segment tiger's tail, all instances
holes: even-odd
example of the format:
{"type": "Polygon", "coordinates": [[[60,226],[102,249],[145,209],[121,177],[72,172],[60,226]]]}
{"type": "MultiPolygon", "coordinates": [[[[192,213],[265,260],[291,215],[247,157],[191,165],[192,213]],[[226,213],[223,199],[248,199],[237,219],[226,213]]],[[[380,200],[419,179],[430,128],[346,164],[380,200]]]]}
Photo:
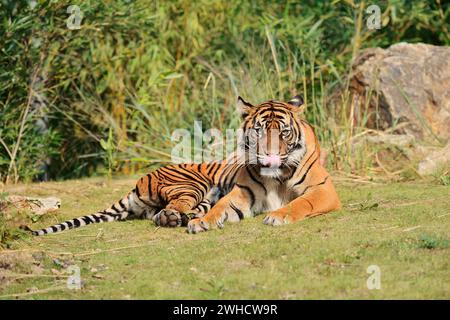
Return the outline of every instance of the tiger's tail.
{"type": "Polygon", "coordinates": [[[127,194],[127,195],[107,209],[96,213],[83,216],[76,218],[45,228],[33,231],[28,228],[25,228],[33,233],[31,235],[38,236],[47,234],[60,232],[65,230],[77,228],[87,225],[97,223],[110,222],[118,220],[125,220],[127,217],[138,214],[142,214],[143,210],[141,205],[138,205],[137,201],[142,202],[136,199],[139,199],[135,189],[127,194]]]}

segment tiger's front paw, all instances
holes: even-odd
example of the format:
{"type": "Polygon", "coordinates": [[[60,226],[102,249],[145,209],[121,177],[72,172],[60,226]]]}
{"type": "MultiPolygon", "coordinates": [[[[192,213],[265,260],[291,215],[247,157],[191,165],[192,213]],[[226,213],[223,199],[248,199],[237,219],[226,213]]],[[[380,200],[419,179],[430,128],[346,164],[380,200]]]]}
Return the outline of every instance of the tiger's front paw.
{"type": "Polygon", "coordinates": [[[194,234],[207,231],[209,230],[209,225],[204,218],[198,218],[190,220],[187,226],[187,232],[191,234],[194,234]]]}
{"type": "Polygon", "coordinates": [[[188,219],[187,215],[181,214],[177,211],[172,209],[162,209],[161,211],[156,214],[153,218],[153,220],[157,226],[166,227],[176,227],[183,226],[187,225],[188,219]]]}
{"type": "Polygon", "coordinates": [[[275,211],[270,213],[264,218],[263,223],[266,225],[274,226],[278,226],[290,223],[291,222],[288,215],[283,212],[275,211]]]}

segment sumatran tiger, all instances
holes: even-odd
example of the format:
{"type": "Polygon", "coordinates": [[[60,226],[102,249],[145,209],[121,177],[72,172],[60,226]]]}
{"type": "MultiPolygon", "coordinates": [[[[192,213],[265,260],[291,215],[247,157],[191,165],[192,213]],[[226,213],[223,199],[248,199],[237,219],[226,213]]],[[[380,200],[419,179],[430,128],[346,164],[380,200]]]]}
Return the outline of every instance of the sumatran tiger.
{"type": "Polygon", "coordinates": [[[225,221],[238,221],[261,212],[268,212],[263,221],[266,225],[276,226],[295,222],[305,218],[327,213],[340,207],[340,201],[333,185],[329,174],[320,162],[320,149],[318,141],[313,129],[306,121],[301,118],[303,99],[298,95],[286,103],[271,100],[255,106],[238,97],[243,119],[242,126],[244,137],[240,146],[248,154],[250,161],[240,168],[234,186],[231,191],[220,199],[205,216],[190,220],[187,228],[189,233],[196,233],[206,231],[215,226],[222,227],[225,221]]]}
{"type": "Polygon", "coordinates": [[[58,232],[90,224],[122,220],[129,218],[145,218],[153,220],[156,225],[166,227],[187,226],[188,233],[196,233],[208,230],[214,226],[222,227],[225,221],[234,222],[261,212],[270,211],[264,220],[267,225],[278,225],[292,222],[339,208],[340,203],[329,175],[319,162],[320,151],[317,139],[311,126],[301,119],[303,100],[299,95],[286,103],[278,102],[272,100],[255,106],[238,97],[238,101],[243,117],[242,130],[244,134],[238,152],[224,161],[214,161],[207,163],[170,165],[159,169],[141,178],[134,189],[108,209],[63,222],[37,231],[32,231],[33,235],[41,235],[58,232]]]}

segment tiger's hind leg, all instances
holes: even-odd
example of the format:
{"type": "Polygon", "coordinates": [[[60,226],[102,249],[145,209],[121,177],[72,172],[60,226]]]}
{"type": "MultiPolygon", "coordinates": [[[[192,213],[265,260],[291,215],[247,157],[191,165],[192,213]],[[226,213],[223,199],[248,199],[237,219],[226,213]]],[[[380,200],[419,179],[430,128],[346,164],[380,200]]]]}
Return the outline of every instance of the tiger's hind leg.
{"type": "Polygon", "coordinates": [[[219,190],[214,186],[205,196],[201,203],[195,204],[195,200],[191,197],[185,196],[172,201],[163,209],[152,218],[156,225],[164,227],[170,227],[187,226],[190,219],[203,217],[211,208],[218,199],[220,194],[219,190]]]}
{"type": "Polygon", "coordinates": [[[176,227],[181,226],[189,220],[186,215],[186,212],[190,211],[197,203],[196,198],[187,194],[181,196],[176,199],[169,201],[165,208],[158,212],[153,218],[153,220],[157,226],[166,227],[176,227]]]}
{"type": "Polygon", "coordinates": [[[181,214],[181,213],[173,209],[163,208],[165,209],[160,210],[153,218],[153,220],[157,226],[162,227],[177,227],[181,226],[185,223],[187,224],[188,219],[185,214],[181,214]],[[185,222],[182,220],[186,220],[185,222]]]}
{"type": "Polygon", "coordinates": [[[153,218],[153,220],[157,226],[166,227],[172,227],[187,226],[189,220],[193,218],[197,218],[202,217],[209,211],[211,207],[211,203],[208,199],[204,199],[193,209],[182,212],[172,208],[174,207],[169,205],[157,213],[153,218]]]}

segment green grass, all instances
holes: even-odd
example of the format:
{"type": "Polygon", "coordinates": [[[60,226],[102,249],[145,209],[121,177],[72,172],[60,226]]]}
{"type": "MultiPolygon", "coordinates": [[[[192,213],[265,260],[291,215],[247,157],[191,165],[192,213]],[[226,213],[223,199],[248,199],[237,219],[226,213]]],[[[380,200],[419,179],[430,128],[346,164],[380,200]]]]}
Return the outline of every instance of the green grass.
{"type": "MultiPolygon", "coordinates": [[[[377,185],[338,184],[338,191],[345,206],[341,211],[277,228],[263,226],[261,216],[203,234],[193,235],[186,234],[183,229],[157,229],[150,221],[140,220],[96,225],[64,233],[36,238],[25,238],[13,241],[12,247],[15,251],[0,252],[0,299],[24,298],[31,299],[189,299],[330,299],[417,298],[450,299],[449,275],[450,265],[449,255],[450,205],[449,187],[422,182],[377,185]],[[65,287],[64,268],[73,263],[81,267],[82,290],[70,290],[65,287]],[[381,272],[381,290],[368,290],[366,284],[369,265],[379,265],[381,272]]],[[[103,208],[134,186],[131,179],[108,180],[96,178],[74,181],[19,185],[8,189],[9,194],[22,193],[39,196],[60,195],[63,205],[59,214],[50,215],[32,226],[37,228],[57,221],[103,208]]]]}

